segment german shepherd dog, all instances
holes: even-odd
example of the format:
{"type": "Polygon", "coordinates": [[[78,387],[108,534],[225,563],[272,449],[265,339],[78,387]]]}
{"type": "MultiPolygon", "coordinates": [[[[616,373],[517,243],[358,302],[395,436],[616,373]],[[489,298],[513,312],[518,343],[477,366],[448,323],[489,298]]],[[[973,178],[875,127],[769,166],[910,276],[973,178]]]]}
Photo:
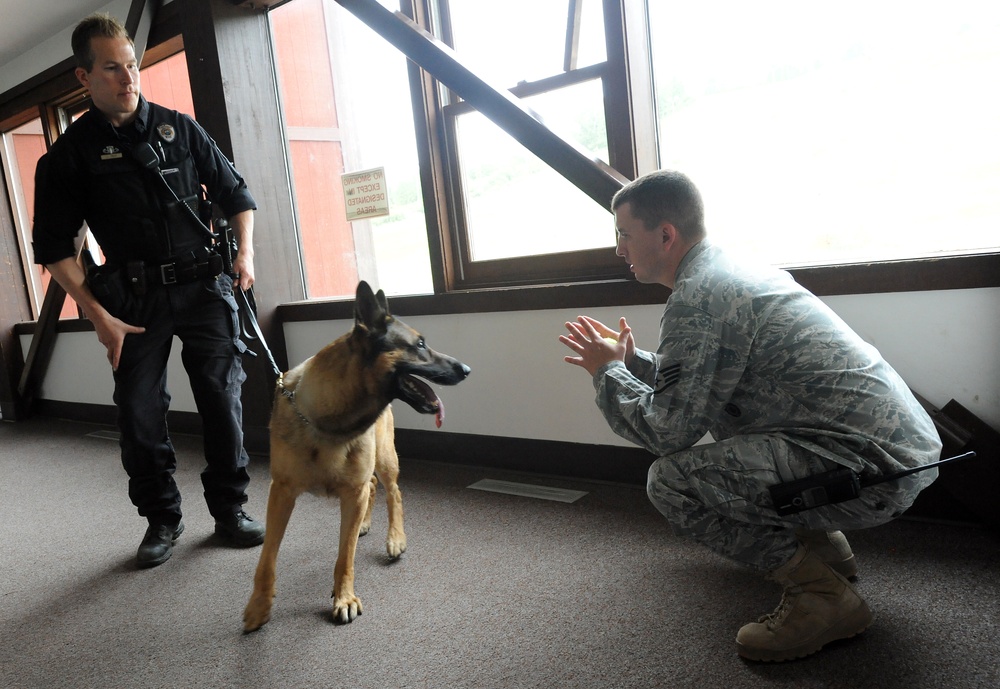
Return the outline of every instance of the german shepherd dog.
{"type": "Polygon", "coordinates": [[[446,385],[455,385],[469,376],[470,368],[454,358],[434,352],[426,346],[423,335],[391,316],[383,290],[375,294],[364,280],[357,287],[354,329],[278,378],[270,426],[270,485],[266,517],[266,533],[254,579],[254,588],[244,613],[244,632],[254,631],[268,622],[275,593],[276,557],[297,497],[304,492],[339,498],[341,507],[339,549],[334,572],[333,621],[347,624],[362,613],[362,602],[354,593],[354,564],[357,540],[370,529],[373,501],[379,479],[385,487],[389,522],[386,551],[395,560],[406,550],[401,493],[397,484],[399,471],[390,401],[400,398],[421,413],[436,414],[439,428],[445,408],[430,386],[415,376],[446,385]]]}

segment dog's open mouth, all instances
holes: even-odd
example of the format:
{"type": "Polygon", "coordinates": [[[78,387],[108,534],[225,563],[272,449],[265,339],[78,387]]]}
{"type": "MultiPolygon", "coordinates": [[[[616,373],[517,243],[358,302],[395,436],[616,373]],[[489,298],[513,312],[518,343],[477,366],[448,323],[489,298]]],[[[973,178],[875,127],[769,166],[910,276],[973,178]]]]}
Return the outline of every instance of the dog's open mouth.
{"type": "Polygon", "coordinates": [[[436,426],[440,428],[444,420],[445,412],[443,403],[429,385],[415,376],[408,374],[399,374],[397,378],[398,397],[407,403],[420,413],[436,415],[436,426]]]}

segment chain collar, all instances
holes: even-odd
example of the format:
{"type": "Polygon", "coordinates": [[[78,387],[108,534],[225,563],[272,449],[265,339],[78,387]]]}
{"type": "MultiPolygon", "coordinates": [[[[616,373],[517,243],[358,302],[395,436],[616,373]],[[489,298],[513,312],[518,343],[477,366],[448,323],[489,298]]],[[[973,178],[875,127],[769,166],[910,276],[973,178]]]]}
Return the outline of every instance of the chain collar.
{"type": "Polygon", "coordinates": [[[284,386],[283,377],[283,373],[278,375],[277,385],[281,395],[289,400],[289,402],[293,410],[301,421],[306,425],[312,425],[308,419],[300,412],[295,402],[295,390],[289,390],[284,386]]]}

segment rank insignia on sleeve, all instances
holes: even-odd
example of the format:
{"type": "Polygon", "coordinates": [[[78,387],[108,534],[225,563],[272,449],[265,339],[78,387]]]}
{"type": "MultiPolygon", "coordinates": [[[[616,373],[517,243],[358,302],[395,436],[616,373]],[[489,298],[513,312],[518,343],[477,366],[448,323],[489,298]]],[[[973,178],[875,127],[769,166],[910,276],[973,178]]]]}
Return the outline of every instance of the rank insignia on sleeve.
{"type": "Polygon", "coordinates": [[[664,391],[678,382],[680,375],[680,365],[675,363],[663,367],[658,370],[656,378],[656,385],[654,389],[654,394],[658,394],[664,391]]]}
{"type": "Polygon", "coordinates": [[[169,124],[161,124],[157,126],[157,131],[160,136],[165,142],[170,143],[176,138],[176,133],[174,127],[169,124]]]}

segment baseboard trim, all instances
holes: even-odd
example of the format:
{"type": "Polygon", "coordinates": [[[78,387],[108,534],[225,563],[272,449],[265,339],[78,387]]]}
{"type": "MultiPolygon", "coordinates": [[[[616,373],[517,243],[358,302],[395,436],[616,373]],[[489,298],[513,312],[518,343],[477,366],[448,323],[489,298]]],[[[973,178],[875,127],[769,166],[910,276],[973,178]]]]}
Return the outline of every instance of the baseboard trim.
{"type": "MultiPolygon", "coordinates": [[[[46,400],[37,400],[35,411],[36,415],[51,418],[113,426],[117,426],[117,408],[113,405],[106,405],[46,400]]],[[[196,412],[168,411],[167,421],[170,432],[192,435],[202,435],[203,427],[200,415],[196,412]]],[[[244,446],[249,455],[267,458],[269,451],[269,433],[267,427],[244,425],[244,446]]]]}
{"type": "MultiPolygon", "coordinates": [[[[397,428],[395,432],[397,451],[401,457],[527,473],[645,486],[648,469],[654,457],[640,448],[446,432],[397,428]]],[[[115,406],[45,400],[38,400],[36,408],[37,415],[56,419],[115,426],[117,413],[115,406]]],[[[244,426],[244,445],[249,455],[267,459],[269,452],[269,432],[266,427],[244,426]]],[[[172,433],[202,435],[201,417],[195,412],[169,411],[168,425],[172,433]]]]}
{"type": "Polygon", "coordinates": [[[528,473],[551,475],[645,486],[649,467],[654,459],[651,454],[639,448],[588,444],[497,436],[490,436],[405,429],[396,429],[396,444],[398,453],[402,456],[469,466],[477,466],[528,473]]]}
{"type": "MultiPolygon", "coordinates": [[[[648,469],[654,458],[641,448],[578,443],[397,428],[395,433],[397,450],[403,461],[404,472],[406,458],[540,475],[641,486],[645,486],[648,469]]],[[[974,513],[962,502],[953,498],[944,489],[946,475],[918,496],[918,500],[904,516],[940,523],[952,523],[999,528],[995,511],[974,513]]],[[[116,425],[116,410],[114,406],[39,400],[36,406],[37,415],[49,418],[112,426],[116,425]]],[[[248,454],[266,461],[269,455],[269,432],[266,427],[244,426],[244,443],[248,454]]],[[[172,411],[167,414],[171,432],[198,435],[202,433],[201,419],[197,413],[172,411]]],[[[964,466],[948,467],[949,471],[957,474],[975,466],[975,460],[967,460],[964,466]]],[[[989,447],[981,447],[984,465],[996,447],[995,443],[989,447]]],[[[989,480],[980,485],[994,485],[989,480]]]]}

